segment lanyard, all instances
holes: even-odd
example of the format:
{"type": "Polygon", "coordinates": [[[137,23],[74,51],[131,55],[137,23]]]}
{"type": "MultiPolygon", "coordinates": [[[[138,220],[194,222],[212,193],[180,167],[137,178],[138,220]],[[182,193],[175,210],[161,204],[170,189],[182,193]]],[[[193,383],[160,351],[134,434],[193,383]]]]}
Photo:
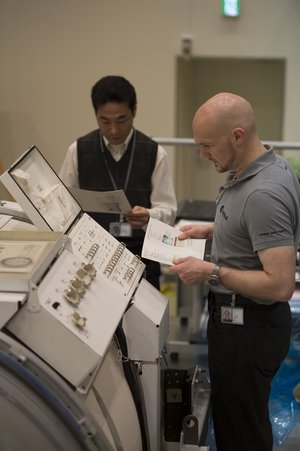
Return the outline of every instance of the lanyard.
{"type": "MultiPolygon", "coordinates": [[[[126,192],[129,180],[133,162],[133,159],[135,151],[136,141],[136,131],[134,130],[133,134],[133,138],[132,149],[129,163],[128,165],[126,177],[123,190],[126,192]]],[[[101,133],[100,140],[100,145],[101,151],[103,155],[105,163],[110,179],[115,190],[119,189],[118,188],[116,184],[115,180],[109,167],[109,165],[104,151],[102,134],[101,133]]]]}

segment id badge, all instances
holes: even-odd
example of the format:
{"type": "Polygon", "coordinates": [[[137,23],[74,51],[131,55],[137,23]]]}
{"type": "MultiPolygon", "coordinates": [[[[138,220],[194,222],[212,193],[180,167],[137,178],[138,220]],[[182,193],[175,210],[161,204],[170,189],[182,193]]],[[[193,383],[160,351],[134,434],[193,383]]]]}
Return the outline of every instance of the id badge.
{"type": "Polygon", "coordinates": [[[131,237],[132,235],[132,228],[130,224],[125,222],[113,222],[109,224],[109,232],[115,237],[131,237]]]}
{"type": "Polygon", "coordinates": [[[243,325],[244,323],[244,309],[241,307],[221,306],[221,322],[230,324],[243,325]]]}

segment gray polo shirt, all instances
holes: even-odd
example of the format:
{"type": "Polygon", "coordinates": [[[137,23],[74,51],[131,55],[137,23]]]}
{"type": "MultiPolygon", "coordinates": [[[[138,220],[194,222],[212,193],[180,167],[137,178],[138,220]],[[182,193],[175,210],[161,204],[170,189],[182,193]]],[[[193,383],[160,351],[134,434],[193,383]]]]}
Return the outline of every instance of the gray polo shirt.
{"type": "Polygon", "coordinates": [[[257,254],[260,249],[291,245],[297,250],[299,242],[300,228],[299,220],[300,196],[300,189],[298,180],[286,160],[274,153],[273,149],[269,148],[241,172],[235,181],[235,172],[229,172],[225,185],[221,187],[218,196],[211,256],[211,260],[216,263],[230,268],[245,269],[263,269],[257,254]]]}

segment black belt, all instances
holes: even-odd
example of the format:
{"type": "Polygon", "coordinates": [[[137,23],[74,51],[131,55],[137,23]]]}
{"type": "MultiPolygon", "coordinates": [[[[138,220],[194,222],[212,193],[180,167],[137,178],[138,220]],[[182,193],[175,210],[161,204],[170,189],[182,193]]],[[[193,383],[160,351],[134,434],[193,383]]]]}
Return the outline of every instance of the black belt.
{"type": "Polygon", "coordinates": [[[268,310],[273,309],[277,307],[283,303],[279,302],[275,302],[271,304],[260,304],[250,299],[239,294],[217,293],[210,291],[209,294],[209,298],[210,302],[214,305],[231,305],[234,301],[235,306],[248,307],[256,309],[264,310],[268,310]]]}

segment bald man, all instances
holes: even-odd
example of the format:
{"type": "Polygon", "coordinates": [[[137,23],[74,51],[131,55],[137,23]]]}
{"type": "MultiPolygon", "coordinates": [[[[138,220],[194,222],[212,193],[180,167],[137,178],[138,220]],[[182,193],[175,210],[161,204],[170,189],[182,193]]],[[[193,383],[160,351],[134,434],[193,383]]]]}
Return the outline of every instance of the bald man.
{"type": "Polygon", "coordinates": [[[271,451],[273,443],[268,407],[271,382],[288,351],[291,331],[291,318],[289,304],[295,285],[295,265],[300,233],[299,217],[300,193],[298,180],[286,160],[274,153],[273,149],[263,145],[257,134],[253,109],[246,99],[230,93],[219,93],[202,105],[195,114],[192,126],[195,141],[199,146],[201,156],[210,160],[218,173],[228,172],[226,182],[220,189],[216,201],[217,207],[214,225],[184,226],[180,238],[205,238],[212,241],[211,260],[205,261],[192,257],[176,259],[169,272],[176,273],[187,286],[206,282],[210,284],[209,301],[208,344],[209,364],[215,437],[218,451],[271,451]],[[231,322],[225,320],[229,308],[231,322]]]}

